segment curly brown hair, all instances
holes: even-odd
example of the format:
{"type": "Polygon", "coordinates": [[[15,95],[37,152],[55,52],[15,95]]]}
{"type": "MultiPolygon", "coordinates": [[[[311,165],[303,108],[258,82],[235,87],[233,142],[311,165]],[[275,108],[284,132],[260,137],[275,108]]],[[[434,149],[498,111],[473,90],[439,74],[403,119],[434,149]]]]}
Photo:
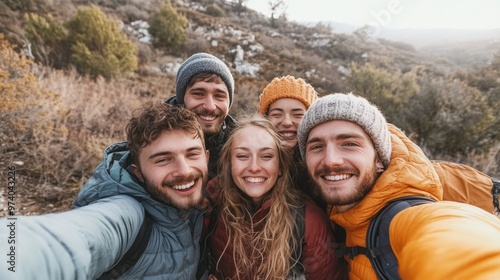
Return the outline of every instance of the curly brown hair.
{"type": "Polygon", "coordinates": [[[167,104],[163,101],[157,101],[153,102],[148,102],[139,109],[133,112],[138,115],[133,117],[126,126],[126,130],[128,145],[133,162],[138,164],[138,158],[140,150],[154,141],[166,130],[180,130],[195,135],[195,138],[201,139],[204,147],[204,135],[201,126],[197,120],[194,113],[180,106],[167,104]]]}

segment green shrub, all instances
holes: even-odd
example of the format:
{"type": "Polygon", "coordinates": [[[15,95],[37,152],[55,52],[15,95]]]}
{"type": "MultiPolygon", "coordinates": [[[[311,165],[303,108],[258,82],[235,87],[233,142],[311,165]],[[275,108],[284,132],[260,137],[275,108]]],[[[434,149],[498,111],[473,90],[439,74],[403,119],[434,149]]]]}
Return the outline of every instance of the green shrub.
{"type": "Polygon", "coordinates": [[[102,76],[106,78],[114,77],[126,74],[137,69],[137,48],[135,44],[127,38],[123,32],[117,27],[115,20],[108,18],[97,6],[93,5],[92,6],[78,9],[77,14],[66,23],[69,34],[68,41],[71,52],[71,60],[81,74],[87,74],[93,77],[102,76]]]}
{"type": "Polygon", "coordinates": [[[33,13],[25,14],[25,28],[26,36],[32,45],[32,53],[36,60],[37,61],[45,65],[54,67],[59,69],[62,68],[68,64],[69,50],[64,46],[67,39],[67,32],[63,25],[50,15],[43,17],[33,13]]]}
{"type": "Polygon", "coordinates": [[[206,10],[206,14],[207,14],[214,17],[221,17],[225,16],[225,11],[216,4],[214,3],[212,4],[207,5],[206,10]]]}
{"type": "Polygon", "coordinates": [[[384,69],[377,68],[370,64],[360,67],[353,64],[351,73],[347,78],[347,85],[357,94],[363,96],[381,108],[388,121],[400,127],[405,125],[407,116],[404,112],[409,105],[409,99],[418,93],[419,89],[415,76],[413,72],[392,74],[384,69]]]}
{"type": "Polygon", "coordinates": [[[476,153],[483,153],[489,151],[499,139],[498,127],[499,127],[498,115],[488,102],[487,95],[458,81],[438,80],[440,81],[428,81],[424,84],[422,93],[413,99],[412,106],[408,108],[408,113],[413,114],[415,118],[409,123],[419,123],[419,142],[423,145],[433,154],[439,153],[448,155],[476,153]],[[420,107],[420,112],[414,111],[420,107]]]}
{"type": "Polygon", "coordinates": [[[169,2],[167,2],[160,7],[159,10],[154,13],[149,20],[149,32],[153,37],[153,45],[157,48],[162,49],[168,53],[178,53],[186,40],[186,35],[184,30],[187,25],[187,19],[173,8],[169,2]]]}

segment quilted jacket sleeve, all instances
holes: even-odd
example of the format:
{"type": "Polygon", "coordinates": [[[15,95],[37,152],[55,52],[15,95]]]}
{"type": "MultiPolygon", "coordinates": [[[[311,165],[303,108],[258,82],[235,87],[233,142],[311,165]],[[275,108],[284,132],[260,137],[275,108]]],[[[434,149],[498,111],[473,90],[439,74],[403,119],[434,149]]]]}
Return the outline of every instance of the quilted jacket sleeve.
{"type": "Polygon", "coordinates": [[[325,212],[308,199],[306,203],[305,216],[305,226],[303,252],[301,260],[305,270],[306,279],[347,279],[346,263],[341,259],[336,257],[335,240],[330,224],[325,212]]]}
{"type": "Polygon", "coordinates": [[[402,279],[500,279],[500,219],[474,206],[453,202],[437,202],[411,207],[396,215],[390,227],[390,238],[393,249],[399,263],[399,272],[402,279]]]}
{"type": "MultiPolygon", "coordinates": [[[[108,199],[103,199],[93,204],[62,213],[34,216],[18,217],[15,221],[16,231],[16,262],[15,272],[9,271],[3,261],[0,271],[0,279],[95,279],[115,264],[132,244],[141,225],[144,215],[144,211],[141,205],[133,198],[126,196],[116,196],[108,199]]],[[[6,233],[1,235],[0,246],[5,246],[6,233]]],[[[2,229],[7,224],[13,220],[2,219],[2,229]]],[[[2,247],[1,252],[5,252],[2,247]]]]}

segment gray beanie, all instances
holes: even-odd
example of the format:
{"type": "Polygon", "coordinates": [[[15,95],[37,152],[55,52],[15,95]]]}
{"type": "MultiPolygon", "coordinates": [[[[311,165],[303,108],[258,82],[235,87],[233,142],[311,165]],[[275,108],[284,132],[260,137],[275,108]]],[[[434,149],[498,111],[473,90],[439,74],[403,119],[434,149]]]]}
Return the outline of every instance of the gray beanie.
{"type": "Polygon", "coordinates": [[[196,53],[183,62],[177,73],[176,82],[176,98],[178,103],[184,104],[184,97],[187,86],[195,75],[202,73],[211,73],[220,76],[228,88],[229,98],[229,107],[232,103],[234,94],[234,79],[229,69],[225,63],[216,57],[206,53],[196,53]]]}
{"type": "Polygon", "coordinates": [[[305,152],[306,144],[310,130],[316,126],[325,122],[333,120],[345,120],[353,122],[360,126],[370,136],[379,157],[386,168],[389,165],[391,153],[391,140],[386,120],[377,107],[364,98],[356,96],[350,93],[348,94],[335,93],[320,98],[315,101],[307,111],[298,129],[298,143],[301,155],[305,161],[305,152]]]}

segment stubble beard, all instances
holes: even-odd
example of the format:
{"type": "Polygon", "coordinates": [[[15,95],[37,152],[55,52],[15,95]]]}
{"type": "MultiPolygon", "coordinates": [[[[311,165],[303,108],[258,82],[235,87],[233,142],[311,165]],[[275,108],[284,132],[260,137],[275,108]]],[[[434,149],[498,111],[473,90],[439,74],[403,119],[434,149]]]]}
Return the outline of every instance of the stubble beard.
{"type": "MultiPolygon", "coordinates": [[[[373,169],[369,172],[365,173],[362,177],[359,178],[359,181],[354,190],[353,190],[348,193],[343,193],[338,192],[332,193],[329,191],[327,187],[324,187],[315,180],[315,183],[319,189],[321,193],[322,198],[327,204],[340,206],[349,205],[360,202],[370,191],[378,178],[377,168],[375,163],[373,169]]],[[[338,173],[342,173],[342,170],[328,170],[322,169],[319,173],[323,174],[333,171],[338,173]]],[[[346,191],[345,189],[340,191],[346,191]]],[[[313,178],[317,178],[316,176],[313,178]]]]}
{"type": "Polygon", "coordinates": [[[194,110],[193,112],[196,114],[205,136],[210,136],[215,135],[220,132],[221,128],[222,130],[222,125],[225,119],[225,117],[221,114],[218,115],[213,113],[214,112],[209,112],[205,110],[194,110]],[[208,125],[204,124],[202,119],[201,119],[200,115],[209,115],[216,116],[216,122],[212,125],[208,125]]]}
{"type": "Polygon", "coordinates": [[[145,179],[145,188],[150,194],[152,198],[162,203],[184,211],[187,211],[200,205],[200,204],[203,199],[202,191],[208,180],[208,174],[204,174],[198,171],[189,175],[188,177],[179,180],[171,181],[164,181],[161,186],[156,186],[145,179]],[[180,184],[189,181],[194,180],[198,178],[194,184],[198,184],[201,180],[201,188],[191,195],[187,197],[177,198],[177,202],[169,192],[163,189],[168,189],[173,192],[175,191],[169,186],[180,184]]]}

